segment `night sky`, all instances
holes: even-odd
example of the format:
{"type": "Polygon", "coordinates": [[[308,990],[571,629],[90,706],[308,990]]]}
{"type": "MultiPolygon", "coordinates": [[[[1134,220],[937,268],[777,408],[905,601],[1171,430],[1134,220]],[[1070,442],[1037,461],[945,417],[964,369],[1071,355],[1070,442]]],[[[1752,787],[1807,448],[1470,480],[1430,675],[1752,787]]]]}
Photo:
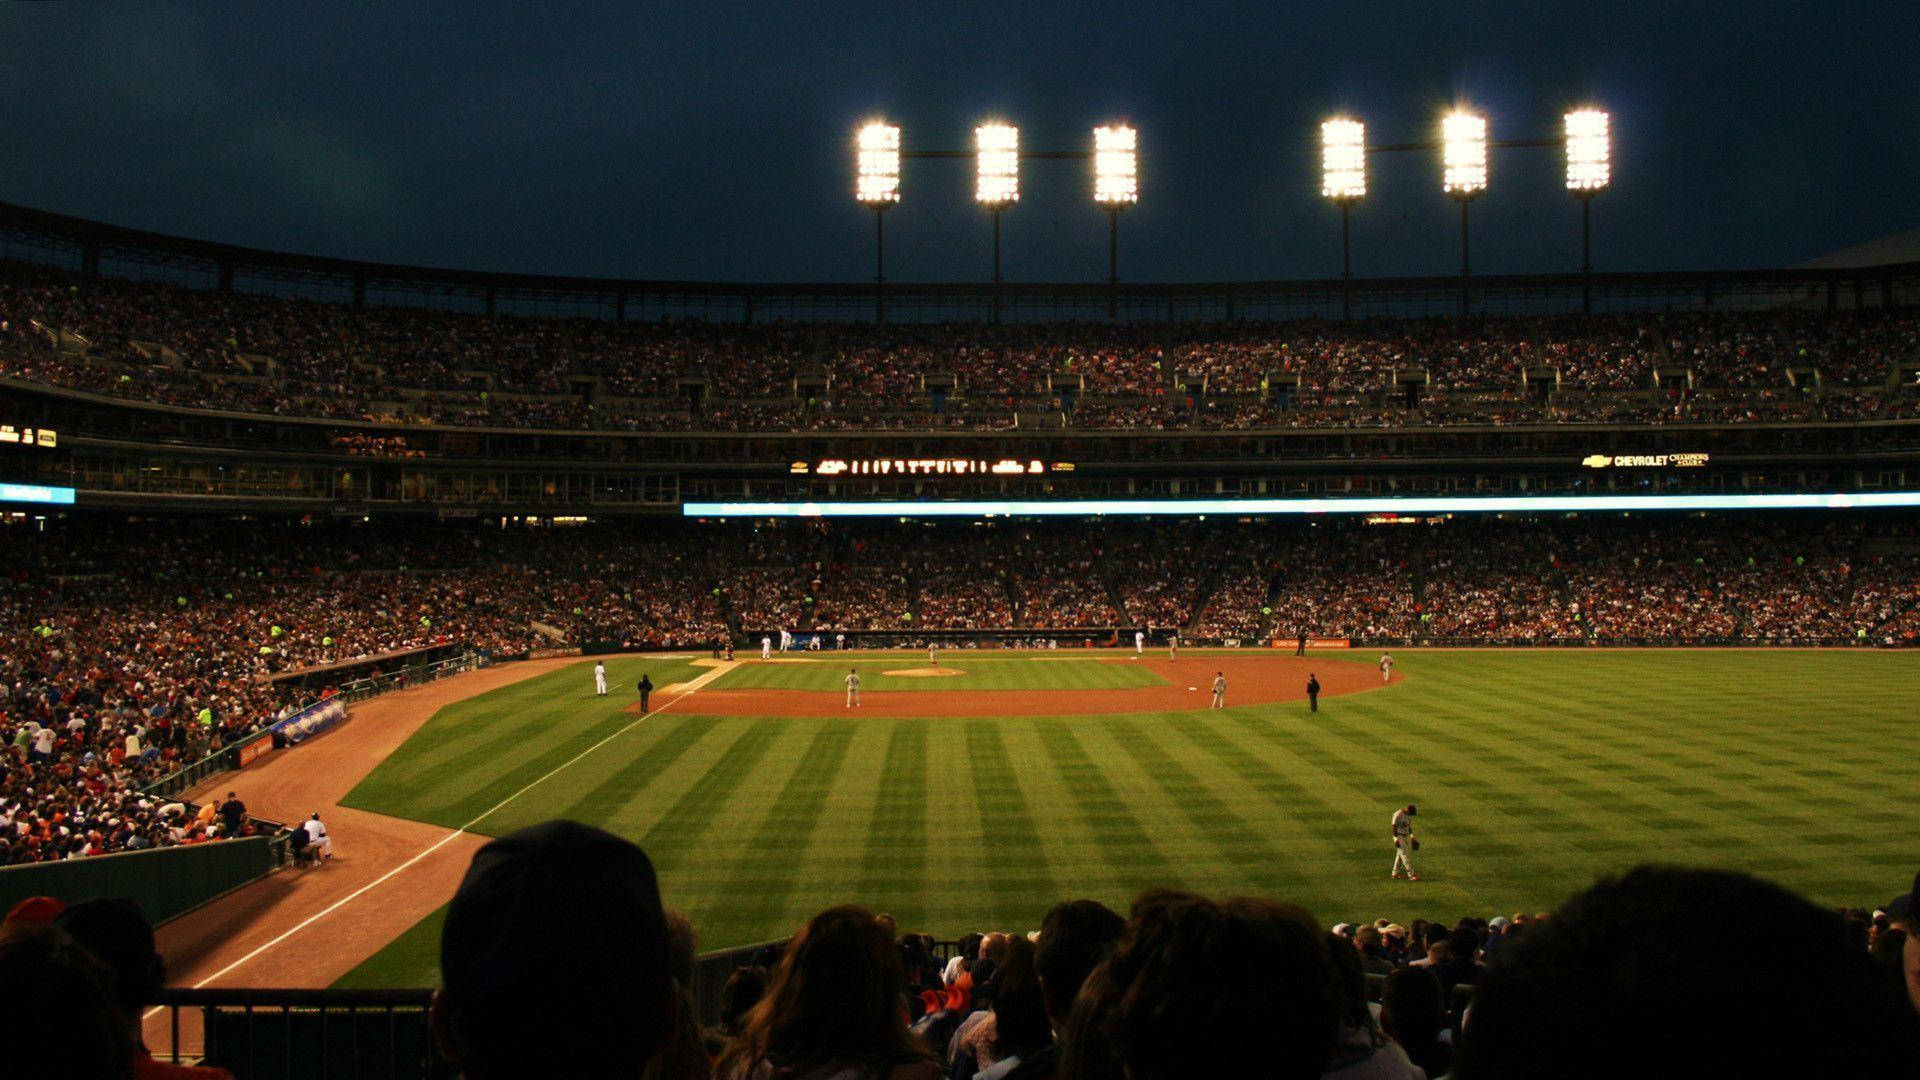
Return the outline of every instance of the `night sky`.
{"type": "MultiPolygon", "coordinates": [[[[1123,119],[1140,128],[1142,202],[1121,219],[1123,279],[1197,281],[1328,276],[1339,271],[1338,214],[1319,197],[1317,122],[1339,110],[1366,120],[1373,143],[1433,138],[1440,113],[1458,100],[1486,113],[1495,139],[1556,135],[1565,108],[1592,101],[1614,114],[1615,184],[1593,204],[1598,269],[1782,266],[1920,224],[1920,4],[1533,1],[1501,4],[684,4],[8,5],[1,10],[0,200],[204,239],[386,261],[500,270],[716,280],[869,280],[873,222],[851,199],[851,132],[862,118],[883,114],[901,126],[909,149],[966,148],[975,122],[993,115],[1020,125],[1026,148],[1085,149],[1093,125],[1123,119]]],[[[1495,152],[1488,191],[1474,206],[1475,272],[1548,272],[1578,267],[1578,214],[1556,149],[1495,152]]],[[[1454,272],[1458,265],[1458,212],[1440,191],[1436,156],[1373,155],[1370,197],[1354,212],[1355,271],[1364,276],[1454,272]]],[[[888,276],[895,281],[982,280],[990,264],[987,216],[970,203],[970,161],[908,161],[902,204],[888,216],[888,276]]],[[[1106,275],[1106,230],[1083,162],[1027,161],[1021,202],[1004,217],[1008,279],[1094,281],[1106,275]]]]}

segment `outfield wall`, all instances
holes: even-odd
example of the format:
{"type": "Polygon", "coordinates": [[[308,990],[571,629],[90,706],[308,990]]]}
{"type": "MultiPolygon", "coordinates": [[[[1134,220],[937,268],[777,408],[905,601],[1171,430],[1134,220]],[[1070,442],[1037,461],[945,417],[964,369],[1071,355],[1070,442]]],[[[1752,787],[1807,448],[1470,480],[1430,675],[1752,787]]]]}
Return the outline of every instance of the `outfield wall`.
{"type": "Polygon", "coordinates": [[[89,898],[122,897],[132,900],[155,926],[267,875],[275,867],[274,839],[259,836],[11,867],[0,869],[0,914],[26,897],[51,896],[71,903],[89,898]]]}

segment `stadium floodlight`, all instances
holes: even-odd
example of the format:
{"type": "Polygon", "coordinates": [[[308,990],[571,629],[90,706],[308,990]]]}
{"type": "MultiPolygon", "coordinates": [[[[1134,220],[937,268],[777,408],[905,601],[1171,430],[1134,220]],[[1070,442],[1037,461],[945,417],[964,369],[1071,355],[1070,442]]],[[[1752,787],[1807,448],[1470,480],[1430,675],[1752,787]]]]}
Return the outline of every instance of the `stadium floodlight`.
{"type": "Polygon", "coordinates": [[[1486,122],[1483,117],[1464,111],[1455,111],[1444,118],[1442,128],[1443,166],[1443,184],[1445,191],[1459,198],[1471,198],[1487,188],[1487,143],[1486,122]]]}
{"type": "Polygon", "coordinates": [[[1345,118],[1333,118],[1321,124],[1323,176],[1322,196],[1338,200],[1349,200],[1363,197],[1366,193],[1365,144],[1365,127],[1362,122],[1345,118]]]}
{"type": "MultiPolygon", "coordinates": [[[[1322,193],[1340,206],[1343,256],[1342,281],[1351,279],[1350,213],[1352,204],[1366,194],[1365,127],[1362,122],[1346,118],[1332,118],[1321,124],[1323,179],[1322,193]]],[[[1351,317],[1351,294],[1343,291],[1343,317],[1351,317]]]]}
{"type": "Polygon", "coordinates": [[[872,121],[860,128],[857,138],[856,201],[864,205],[883,207],[897,203],[900,198],[900,128],[882,121],[872,121]]]}
{"type": "Polygon", "coordinates": [[[1109,212],[1109,318],[1117,318],[1117,269],[1118,223],[1120,210],[1138,202],[1137,149],[1137,134],[1134,128],[1122,123],[1093,128],[1094,152],[1094,201],[1109,212]]]}
{"type": "Polygon", "coordinates": [[[875,321],[884,323],[884,212],[899,203],[901,171],[900,128],[881,120],[873,120],[859,128],[856,143],[856,201],[875,212],[876,241],[875,284],[875,321]]]}
{"type": "Polygon", "coordinates": [[[1136,138],[1136,130],[1127,125],[1115,124],[1093,129],[1094,147],[1095,202],[1112,209],[1138,202],[1136,138]]]}
{"type": "Polygon", "coordinates": [[[990,121],[975,129],[976,155],[976,201],[991,208],[1003,208],[1017,201],[1019,194],[1019,132],[1017,127],[990,121]]]}
{"type": "Polygon", "coordinates": [[[1582,109],[1565,114],[1564,123],[1566,154],[1566,184],[1568,189],[1585,195],[1606,187],[1610,182],[1610,146],[1609,115],[1602,110],[1582,109]]]}

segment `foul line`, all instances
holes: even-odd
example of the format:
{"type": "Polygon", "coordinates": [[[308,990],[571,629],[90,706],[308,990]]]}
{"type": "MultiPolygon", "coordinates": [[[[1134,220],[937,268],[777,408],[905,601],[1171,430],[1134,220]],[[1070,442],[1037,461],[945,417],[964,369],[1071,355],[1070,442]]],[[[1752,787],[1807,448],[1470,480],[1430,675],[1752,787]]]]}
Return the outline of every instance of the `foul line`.
{"type": "MultiPolygon", "coordinates": [[[[215,973],[194,984],[193,989],[201,989],[299,933],[318,921],[427,858],[530,790],[563,771],[600,748],[668,709],[731,669],[731,665],[714,668],[688,683],[673,700],[629,723],[523,787],[391,870],[311,916],[215,973]]],[[[155,1007],[143,1015],[143,1020],[160,1011],[164,1007],[155,1007]]]]}

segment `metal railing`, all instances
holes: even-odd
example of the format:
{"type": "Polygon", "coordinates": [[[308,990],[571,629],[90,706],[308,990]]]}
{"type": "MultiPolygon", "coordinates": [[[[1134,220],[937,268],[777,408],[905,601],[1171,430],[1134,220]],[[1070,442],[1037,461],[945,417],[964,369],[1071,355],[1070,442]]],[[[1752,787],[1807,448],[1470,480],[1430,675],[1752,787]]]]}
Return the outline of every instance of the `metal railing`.
{"type": "Polygon", "coordinates": [[[437,1053],[428,1019],[431,989],[375,990],[172,989],[159,991],[151,1003],[157,1008],[144,1027],[158,1060],[176,1063],[195,1061],[228,1069],[240,1080],[296,1080],[350,1077],[372,1080],[437,1080],[458,1076],[458,1069],[437,1053]]]}

